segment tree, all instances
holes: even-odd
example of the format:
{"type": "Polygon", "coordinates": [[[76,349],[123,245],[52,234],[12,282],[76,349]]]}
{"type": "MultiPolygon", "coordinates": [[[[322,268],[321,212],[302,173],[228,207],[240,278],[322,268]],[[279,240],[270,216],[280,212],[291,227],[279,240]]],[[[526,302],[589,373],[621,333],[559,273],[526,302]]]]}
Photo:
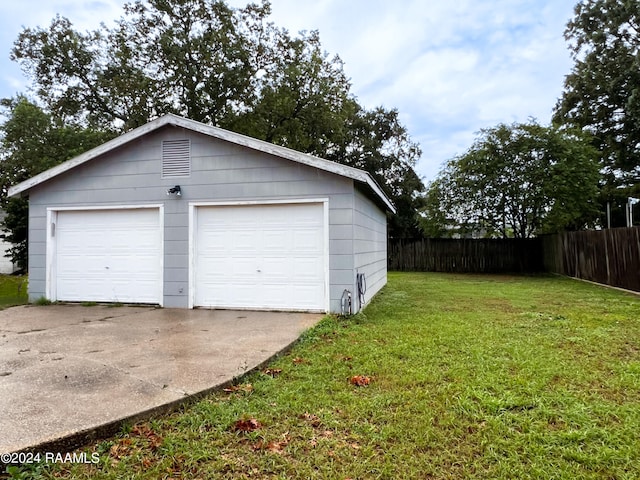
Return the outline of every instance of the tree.
{"type": "Polygon", "coordinates": [[[594,145],[600,150],[605,182],[610,190],[622,185],[630,186],[638,183],[640,176],[640,3],[632,0],[583,0],[576,5],[574,18],[568,23],[564,36],[569,42],[575,64],[570,74],[566,77],[563,94],[555,107],[554,122],[587,130],[593,135],[594,145]]]}
{"type": "Polygon", "coordinates": [[[389,218],[389,236],[397,238],[415,237],[421,235],[418,213],[423,205],[424,184],[414,170],[415,165],[421,154],[420,146],[412,141],[405,127],[400,123],[397,109],[390,110],[380,107],[370,110],[363,109],[357,106],[353,115],[349,117],[344,139],[326,154],[326,158],[368,171],[396,206],[397,214],[389,218]]]}
{"type": "Polygon", "coordinates": [[[113,134],[86,129],[76,126],[61,126],[48,114],[25,97],[20,96],[14,99],[4,99],[1,104],[6,111],[8,118],[0,127],[3,133],[0,145],[0,205],[7,213],[2,227],[8,232],[2,236],[13,244],[8,255],[21,271],[27,268],[27,238],[28,228],[27,223],[28,205],[26,200],[21,198],[7,199],[8,188],[108,140],[113,134]]]}
{"type": "Polygon", "coordinates": [[[303,32],[299,38],[290,38],[287,33],[279,36],[278,48],[280,52],[266,68],[265,73],[261,76],[252,107],[222,122],[225,128],[297,150],[327,158],[345,136],[348,120],[359,108],[355,99],[350,92],[351,85],[344,72],[342,62],[338,56],[331,58],[322,49],[318,32],[314,31],[309,33],[303,32]]]}
{"type": "Polygon", "coordinates": [[[94,32],[79,33],[66,18],[56,17],[48,28],[23,29],[15,43],[12,56],[32,80],[35,92],[47,111],[62,125],[71,124],[111,132],[123,132],[166,113],[174,113],[336,161],[364,168],[372,174],[398,207],[399,213],[390,223],[393,235],[405,235],[417,230],[416,211],[424,186],[413,169],[420,152],[398,119],[398,111],[379,108],[369,111],[362,108],[350,92],[351,86],[339,57],[330,57],[323,51],[317,31],[294,36],[268,22],[270,6],[267,0],[238,9],[231,8],[222,0],[137,0],[124,6],[124,15],[114,29],[102,26],[94,32]]]}
{"type": "Polygon", "coordinates": [[[196,0],[138,0],[124,6],[125,15],[112,30],[103,25],[93,32],[79,33],[67,18],[56,16],[48,28],[24,29],[19,35],[11,55],[32,79],[38,96],[56,117],[73,120],[89,126],[125,131],[145,123],[150,119],[170,112],[215,125],[234,109],[242,109],[254,93],[257,72],[270,57],[267,31],[279,32],[263,21],[270,11],[269,3],[251,4],[243,9],[231,9],[224,1],[196,0]]]}
{"type": "Polygon", "coordinates": [[[428,189],[425,226],[432,232],[481,233],[487,236],[526,238],[539,234],[579,229],[594,221],[598,214],[596,201],[600,176],[597,151],[589,144],[589,138],[579,132],[570,132],[542,126],[533,120],[523,124],[499,125],[493,128],[481,130],[479,137],[466,153],[450,161],[428,189]]]}

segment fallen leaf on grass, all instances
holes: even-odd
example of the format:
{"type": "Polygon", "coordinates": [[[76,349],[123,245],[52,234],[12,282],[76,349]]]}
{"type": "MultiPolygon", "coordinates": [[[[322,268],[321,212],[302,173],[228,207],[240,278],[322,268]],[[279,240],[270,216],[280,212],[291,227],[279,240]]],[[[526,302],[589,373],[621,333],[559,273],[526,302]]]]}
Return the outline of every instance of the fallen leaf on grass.
{"type": "Polygon", "coordinates": [[[356,375],[356,376],[351,377],[350,382],[352,385],[359,386],[366,386],[370,384],[371,382],[371,378],[367,376],[360,375],[356,375]]]}
{"type": "Polygon", "coordinates": [[[121,457],[124,457],[130,454],[133,448],[133,441],[129,438],[124,438],[119,440],[109,448],[109,457],[113,460],[117,462],[121,457]]]}
{"type": "Polygon", "coordinates": [[[131,433],[137,436],[146,437],[149,442],[149,447],[153,450],[157,450],[161,445],[163,441],[163,438],[154,432],[148,425],[144,424],[140,424],[133,427],[132,431],[131,433]]]}
{"type": "Polygon", "coordinates": [[[262,372],[266,375],[268,375],[274,378],[279,375],[282,371],[282,369],[275,369],[267,368],[262,372]]]}
{"type": "Polygon", "coordinates": [[[300,415],[300,418],[309,422],[311,426],[316,427],[320,426],[321,422],[318,416],[305,412],[304,414],[300,415]]]}
{"type": "Polygon", "coordinates": [[[115,444],[110,447],[109,452],[109,457],[113,459],[119,459],[121,456],[125,456],[128,452],[128,448],[124,447],[120,444],[115,444]]]}
{"type": "Polygon", "coordinates": [[[282,453],[284,447],[289,443],[285,441],[275,442],[277,441],[272,441],[267,444],[266,449],[267,450],[273,453],[282,453]]]}
{"type": "Polygon", "coordinates": [[[278,441],[274,440],[268,442],[260,441],[253,445],[253,450],[265,450],[273,453],[282,454],[285,448],[289,442],[289,432],[287,432],[282,435],[282,440],[278,441]]]}
{"type": "Polygon", "coordinates": [[[232,393],[241,392],[250,393],[254,390],[252,384],[240,384],[238,385],[233,385],[229,387],[224,388],[223,391],[227,393],[232,393]]]}
{"type": "Polygon", "coordinates": [[[262,427],[261,423],[257,419],[253,418],[247,419],[241,419],[236,421],[233,426],[233,431],[251,432],[256,430],[262,427]]]}
{"type": "Polygon", "coordinates": [[[293,363],[297,365],[306,363],[308,362],[304,359],[300,357],[297,357],[293,359],[293,363]]]}
{"type": "Polygon", "coordinates": [[[284,452],[284,448],[288,443],[288,441],[285,440],[281,441],[271,441],[266,443],[261,441],[253,445],[253,448],[255,451],[264,450],[268,451],[272,453],[276,453],[280,454],[284,452]]]}

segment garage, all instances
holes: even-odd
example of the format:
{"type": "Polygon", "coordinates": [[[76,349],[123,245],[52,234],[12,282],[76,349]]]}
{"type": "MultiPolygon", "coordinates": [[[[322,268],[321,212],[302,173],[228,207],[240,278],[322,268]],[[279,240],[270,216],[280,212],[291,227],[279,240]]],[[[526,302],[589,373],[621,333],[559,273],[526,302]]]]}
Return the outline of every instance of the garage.
{"type": "Polygon", "coordinates": [[[29,210],[28,250],[29,298],[32,303],[44,298],[54,301],[141,303],[158,304],[165,308],[203,308],[344,313],[357,313],[385,285],[387,278],[387,216],[396,210],[376,180],[366,171],[181,117],[169,113],[9,188],[8,196],[28,198],[29,210]],[[358,289],[366,282],[366,292],[358,289]]]}
{"type": "Polygon", "coordinates": [[[162,304],[162,245],[161,208],[137,208],[66,210],[51,211],[49,246],[50,250],[50,299],[62,301],[83,301],[162,304]]]}
{"type": "Polygon", "coordinates": [[[192,289],[193,306],[212,308],[237,308],[302,311],[327,311],[327,272],[328,268],[327,233],[324,202],[306,202],[244,205],[193,205],[193,221],[194,229],[192,251],[193,264],[192,289]]]}

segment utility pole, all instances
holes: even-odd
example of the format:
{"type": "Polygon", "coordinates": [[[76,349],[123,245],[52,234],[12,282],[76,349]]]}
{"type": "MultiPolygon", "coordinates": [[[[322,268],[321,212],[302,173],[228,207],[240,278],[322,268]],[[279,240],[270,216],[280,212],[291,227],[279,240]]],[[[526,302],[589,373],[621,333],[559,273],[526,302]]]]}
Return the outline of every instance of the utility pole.
{"type": "Polygon", "coordinates": [[[627,227],[632,227],[633,225],[633,205],[639,203],[640,199],[631,197],[628,197],[627,208],[626,207],[627,223],[627,227]]]}

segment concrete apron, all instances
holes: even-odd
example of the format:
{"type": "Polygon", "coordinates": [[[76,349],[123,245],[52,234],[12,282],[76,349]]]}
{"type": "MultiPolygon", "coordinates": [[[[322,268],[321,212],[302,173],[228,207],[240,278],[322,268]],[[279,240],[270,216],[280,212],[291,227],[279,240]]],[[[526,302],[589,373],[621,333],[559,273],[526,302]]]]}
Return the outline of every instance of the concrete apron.
{"type": "Polygon", "coordinates": [[[170,411],[186,400],[219,388],[248,371],[259,367],[294,343],[303,331],[315,325],[323,316],[318,314],[208,310],[160,309],[141,307],[122,307],[66,305],[24,306],[0,311],[0,454],[26,450],[51,451],[67,451],[92,441],[115,434],[123,424],[137,421],[170,411]]]}

